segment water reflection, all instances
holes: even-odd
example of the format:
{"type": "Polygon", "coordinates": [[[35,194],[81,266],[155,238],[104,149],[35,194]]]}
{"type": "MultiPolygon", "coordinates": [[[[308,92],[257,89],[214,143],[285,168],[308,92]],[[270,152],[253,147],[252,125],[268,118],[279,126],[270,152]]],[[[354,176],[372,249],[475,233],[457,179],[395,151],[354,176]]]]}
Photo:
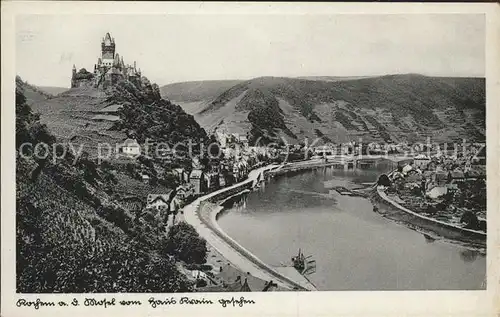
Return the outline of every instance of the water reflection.
{"type": "Polygon", "coordinates": [[[222,206],[226,209],[231,209],[234,211],[241,211],[239,212],[246,210],[247,202],[248,200],[248,196],[249,192],[242,192],[242,193],[231,197],[222,203],[222,206]]]}
{"type": "Polygon", "coordinates": [[[424,237],[426,242],[429,243],[433,243],[436,239],[427,234],[423,234],[424,237]]]}
{"type": "Polygon", "coordinates": [[[479,252],[474,250],[467,249],[460,252],[460,256],[463,261],[466,262],[474,262],[478,257],[479,256],[479,252]]]}

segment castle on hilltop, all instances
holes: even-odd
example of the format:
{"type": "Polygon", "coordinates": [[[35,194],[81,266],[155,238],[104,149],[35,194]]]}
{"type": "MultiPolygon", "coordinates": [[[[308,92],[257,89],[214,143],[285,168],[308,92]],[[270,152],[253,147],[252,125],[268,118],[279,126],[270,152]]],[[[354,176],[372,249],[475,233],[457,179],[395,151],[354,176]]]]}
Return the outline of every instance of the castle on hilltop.
{"type": "Polygon", "coordinates": [[[140,85],[142,80],[141,74],[141,70],[136,68],[136,62],[134,61],[133,65],[125,64],[123,58],[119,54],[115,52],[116,47],[114,38],[111,37],[110,33],[107,32],[101,43],[101,57],[98,58],[97,64],[94,64],[94,71],[90,72],[83,68],[77,71],[75,66],[73,64],[71,84],[71,88],[78,87],[97,87],[105,89],[110,86],[114,85],[123,80],[128,80],[136,85],[140,85]]]}

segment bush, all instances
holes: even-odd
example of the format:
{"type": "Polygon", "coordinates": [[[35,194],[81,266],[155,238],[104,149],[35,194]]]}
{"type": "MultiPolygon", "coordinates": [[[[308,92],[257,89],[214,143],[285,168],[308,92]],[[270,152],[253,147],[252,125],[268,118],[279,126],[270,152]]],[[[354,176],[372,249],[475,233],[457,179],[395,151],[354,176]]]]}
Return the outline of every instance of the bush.
{"type": "Polygon", "coordinates": [[[118,246],[106,247],[101,250],[94,249],[89,243],[77,248],[64,244],[50,248],[46,247],[33,255],[27,265],[18,278],[18,292],[73,292],[80,293],[97,292],[101,293],[112,292],[185,292],[191,290],[191,284],[176,269],[173,263],[165,259],[153,256],[133,246],[118,246]]]}
{"type": "Polygon", "coordinates": [[[197,279],[196,284],[197,287],[203,287],[207,286],[207,282],[203,279],[197,279]]]}
{"type": "Polygon", "coordinates": [[[188,264],[201,264],[205,263],[208,250],[207,248],[205,239],[201,238],[194,227],[184,222],[180,222],[170,228],[165,245],[165,252],[172,255],[188,264]]]}

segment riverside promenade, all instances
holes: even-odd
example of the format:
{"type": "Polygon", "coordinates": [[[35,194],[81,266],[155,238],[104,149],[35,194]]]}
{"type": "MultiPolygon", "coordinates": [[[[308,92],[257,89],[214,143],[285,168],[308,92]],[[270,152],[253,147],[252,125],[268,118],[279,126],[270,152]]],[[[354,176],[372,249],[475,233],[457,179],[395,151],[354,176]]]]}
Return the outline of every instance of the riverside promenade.
{"type": "Polygon", "coordinates": [[[202,237],[231,263],[242,271],[247,272],[254,276],[267,281],[271,280],[282,286],[291,290],[306,290],[313,291],[317,289],[300,274],[290,277],[284,275],[271,266],[267,265],[225,234],[215,221],[215,215],[223,207],[220,207],[212,212],[210,224],[208,226],[200,217],[199,210],[203,202],[208,201],[224,193],[238,188],[242,188],[251,183],[255,184],[260,175],[265,172],[280,167],[280,165],[274,164],[259,168],[250,172],[248,178],[244,181],[208,194],[197,199],[193,202],[183,208],[185,221],[193,226],[202,237]]]}

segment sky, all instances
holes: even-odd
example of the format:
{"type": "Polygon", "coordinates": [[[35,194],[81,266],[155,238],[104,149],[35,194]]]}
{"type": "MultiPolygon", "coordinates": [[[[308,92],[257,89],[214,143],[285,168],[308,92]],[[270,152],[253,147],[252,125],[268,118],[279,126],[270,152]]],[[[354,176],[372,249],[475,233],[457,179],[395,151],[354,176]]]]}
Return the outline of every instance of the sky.
{"type": "Polygon", "coordinates": [[[16,17],[16,73],[29,83],[41,86],[69,87],[73,64],[91,71],[100,55],[100,43],[106,32],[110,32],[116,43],[116,50],[130,65],[135,60],[145,76],[161,86],[169,83],[200,80],[247,79],[263,76],[365,76],[404,73],[415,73],[438,76],[464,76],[485,77],[485,20],[483,14],[413,14],[395,15],[339,14],[279,15],[275,14],[247,15],[200,15],[190,14],[154,15],[102,15],[22,15],[16,17]]]}

